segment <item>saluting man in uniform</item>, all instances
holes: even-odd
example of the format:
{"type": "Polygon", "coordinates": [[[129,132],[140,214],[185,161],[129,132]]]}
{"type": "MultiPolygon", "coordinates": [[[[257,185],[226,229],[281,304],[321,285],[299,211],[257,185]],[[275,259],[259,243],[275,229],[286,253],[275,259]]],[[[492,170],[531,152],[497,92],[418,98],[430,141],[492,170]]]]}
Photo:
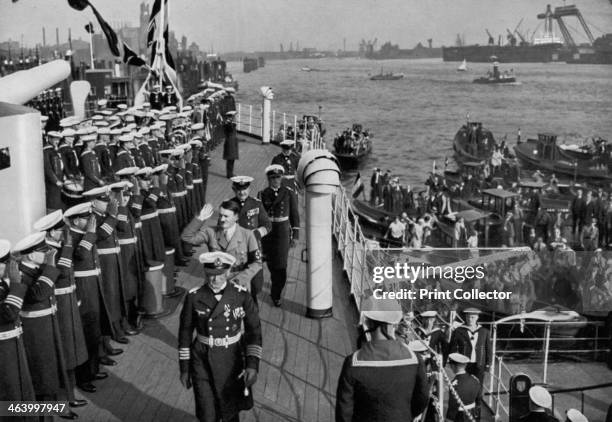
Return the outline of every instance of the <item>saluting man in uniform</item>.
{"type": "Polygon", "coordinates": [[[285,139],[281,142],[282,152],[274,157],[273,158],[271,164],[277,164],[283,166],[284,170],[284,174],[283,179],[288,186],[295,188],[295,177],[300,157],[292,148],[295,144],[294,140],[285,139]]]}
{"type": "MultiPolygon", "coordinates": [[[[250,185],[254,179],[249,176],[236,176],[231,179],[233,183],[232,188],[235,194],[234,200],[241,205],[238,220],[238,224],[245,229],[252,231],[258,243],[259,250],[262,251],[262,238],[266,236],[271,230],[272,224],[260,200],[250,196],[250,185]]],[[[255,303],[258,304],[257,296],[263,287],[264,277],[263,268],[251,279],[251,294],[255,303]]]]}
{"type": "Polygon", "coordinates": [[[17,262],[11,259],[10,252],[10,242],[0,238],[0,374],[0,401],[35,401],[35,396],[31,376],[27,361],[23,338],[23,330],[19,315],[23,305],[28,285],[22,283],[17,262]]]}
{"type": "Polygon", "coordinates": [[[452,334],[449,347],[449,353],[459,353],[469,357],[470,361],[467,366],[467,372],[476,376],[481,384],[483,380],[485,371],[488,369],[491,358],[491,349],[489,331],[478,324],[478,319],[481,311],[475,308],[468,308],[464,310],[467,321],[467,325],[463,325],[457,328],[452,334]]]}
{"type": "Polygon", "coordinates": [[[94,150],[96,139],[96,135],[92,134],[90,135],[86,135],[81,138],[85,145],[85,148],[81,155],[80,159],[83,172],[84,180],[83,188],[86,191],[102,186],[106,184],[102,179],[102,173],[99,158],[94,150]]]}
{"type": "Polygon", "coordinates": [[[460,406],[456,396],[451,390],[449,393],[449,400],[446,418],[447,421],[458,422],[465,422],[470,420],[466,413],[469,412],[472,417],[478,420],[476,408],[476,402],[480,393],[481,385],[476,376],[466,373],[466,366],[470,360],[468,357],[458,353],[450,353],[449,358],[450,366],[455,376],[451,384],[456,393],[464,406],[460,406]]]}
{"type": "Polygon", "coordinates": [[[46,206],[47,210],[63,209],[63,205],[61,195],[61,189],[63,185],[64,173],[64,166],[62,156],[58,150],[58,146],[62,136],[59,132],[53,131],[48,133],[48,143],[43,148],[45,182],[46,202],[46,206]]]}
{"type": "Polygon", "coordinates": [[[118,141],[119,146],[116,157],[113,163],[115,172],[128,167],[135,167],[136,165],[134,158],[130,151],[134,148],[133,144],[134,140],[133,136],[128,134],[123,135],[119,136],[118,141]]]}
{"type": "Polygon", "coordinates": [[[217,225],[214,229],[203,224],[213,215],[214,209],[207,203],[200,212],[185,228],[182,234],[182,240],[190,244],[198,246],[204,244],[211,251],[221,251],[231,254],[236,260],[231,270],[233,282],[249,290],[251,289],[251,280],[262,268],[260,251],[255,236],[251,231],[241,227],[237,224],[240,207],[238,203],[232,200],[222,202],[220,207],[217,225]]]}
{"type": "Polygon", "coordinates": [[[181,383],[187,388],[194,387],[196,406],[196,416],[200,422],[239,422],[239,411],[253,408],[253,401],[250,387],[256,382],[259,364],[262,354],[262,340],[261,325],[257,309],[250,295],[242,286],[230,282],[232,268],[235,264],[235,259],[232,255],[222,252],[209,252],[200,255],[199,260],[203,265],[207,284],[193,289],[186,296],[180,318],[179,338],[179,362],[181,383]],[[196,330],[196,339],[192,338],[196,330]],[[243,333],[240,326],[244,326],[243,333]]]}
{"type": "Polygon", "coordinates": [[[426,408],[429,397],[428,384],[423,362],[409,347],[395,338],[395,326],[402,320],[402,311],[397,301],[388,299],[376,299],[369,297],[362,305],[362,316],[367,339],[359,350],[346,357],[339,377],[336,398],[336,422],[396,422],[411,421],[426,408]]]}
{"type": "Polygon", "coordinates": [[[299,216],[297,195],[291,188],[282,186],[282,176],[285,169],[280,165],[275,164],[267,167],[265,171],[270,186],[259,193],[259,197],[272,223],[271,231],[262,241],[263,251],[265,255],[268,268],[271,274],[271,294],[274,305],[278,307],[281,306],[281,298],[287,277],[287,265],[289,250],[299,237],[299,216]]]}

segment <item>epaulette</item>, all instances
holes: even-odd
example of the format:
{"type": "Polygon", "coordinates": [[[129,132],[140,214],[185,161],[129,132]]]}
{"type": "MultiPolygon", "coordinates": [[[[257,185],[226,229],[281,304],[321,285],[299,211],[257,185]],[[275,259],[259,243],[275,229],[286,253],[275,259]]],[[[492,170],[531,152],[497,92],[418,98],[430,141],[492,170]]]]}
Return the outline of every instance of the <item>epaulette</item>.
{"type": "Polygon", "coordinates": [[[247,290],[247,288],[236,283],[232,281],[231,283],[239,292],[242,291],[246,292],[247,290]]]}
{"type": "Polygon", "coordinates": [[[191,289],[190,289],[188,293],[191,294],[196,293],[201,287],[200,285],[199,287],[195,287],[191,289]]]}

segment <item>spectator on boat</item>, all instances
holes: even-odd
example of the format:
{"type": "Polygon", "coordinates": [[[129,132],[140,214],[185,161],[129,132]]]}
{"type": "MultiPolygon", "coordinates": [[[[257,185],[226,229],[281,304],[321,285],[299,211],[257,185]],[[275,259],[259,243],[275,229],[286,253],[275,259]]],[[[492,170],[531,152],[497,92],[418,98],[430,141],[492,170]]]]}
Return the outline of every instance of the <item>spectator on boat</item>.
{"type": "Polygon", "coordinates": [[[536,231],[535,233],[535,228],[531,227],[530,226],[529,231],[524,243],[532,249],[533,249],[535,244],[537,240],[536,231]]]}
{"type": "Polygon", "coordinates": [[[547,244],[550,237],[550,232],[553,224],[553,220],[549,213],[543,208],[539,206],[535,219],[535,224],[536,234],[544,239],[547,244]]]}
{"type": "Polygon", "coordinates": [[[506,215],[502,225],[503,237],[503,245],[510,247],[515,247],[515,227],[513,219],[513,213],[509,211],[506,214],[506,215]]]}
{"type": "Polygon", "coordinates": [[[567,239],[564,238],[561,233],[561,228],[556,226],[555,226],[553,230],[553,236],[552,241],[550,245],[553,250],[556,249],[563,249],[567,248],[567,239]]]}
{"type": "Polygon", "coordinates": [[[389,240],[391,244],[390,247],[397,246],[403,246],[406,242],[406,226],[401,220],[400,215],[396,215],[395,219],[391,223],[388,228],[385,234],[384,238],[389,240]]]}
{"type": "Polygon", "coordinates": [[[586,201],[583,197],[583,192],[580,188],[576,190],[576,195],[573,199],[570,207],[570,211],[572,216],[573,228],[572,232],[574,236],[579,237],[582,230],[585,224],[586,212],[586,201]]]}
{"type": "Polygon", "coordinates": [[[400,214],[403,209],[403,194],[401,186],[399,183],[399,179],[397,177],[394,179],[394,183],[391,192],[392,203],[392,207],[391,211],[395,214],[400,214]]]}
{"type": "Polygon", "coordinates": [[[603,247],[612,247],[612,195],[608,197],[608,201],[602,213],[603,217],[602,226],[603,230],[603,234],[602,239],[603,247]]]}
{"type": "MultiPolygon", "coordinates": [[[[532,249],[537,252],[547,251],[549,249],[544,241],[543,237],[537,237],[537,239],[535,243],[533,244],[532,249]]],[[[535,235],[535,230],[534,233],[535,235]]]]}
{"type": "Polygon", "coordinates": [[[457,221],[454,226],[454,235],[455,247],[465,247],[467,244],[467,234],[464,217],[460,217],[457,221]]]}
{"type": "Polygon", "coordinates": [[[435,225],[439,222],[436,216],[436,209],[434,208],[432,213],[428,213],[424,214],[420,220],[422,220],[423,234],[423,242],[422,240],[423,245],[428,245],[432,233],[435,229],[435,225]]]}
{"type": "Polygon", "coordinates": [[[370,192],[370,204],[375,206],[379,204],[382,198],[382,188],[383,190],[381,170],[378,168],[374,168],[373,174],[372,174],[370,182],[371,191],[370,192]]]}
{"type": "Polygon", "coordinates": [[[407,185],[406,187],[402,187],[403,201],[403,209],[406,210],[414,210],[415,208],[415,204],[414,195],[411,188],[411,185],[407,185]]]}
{"type": "Polygon", "coordinates": [[[597,219],[592,217],[590,226],[585,227],[580,238],[580,244],[582,248],[586,251],[593,251],[597,248],[599,236],[599,230],[597,226],[597,219]]]}

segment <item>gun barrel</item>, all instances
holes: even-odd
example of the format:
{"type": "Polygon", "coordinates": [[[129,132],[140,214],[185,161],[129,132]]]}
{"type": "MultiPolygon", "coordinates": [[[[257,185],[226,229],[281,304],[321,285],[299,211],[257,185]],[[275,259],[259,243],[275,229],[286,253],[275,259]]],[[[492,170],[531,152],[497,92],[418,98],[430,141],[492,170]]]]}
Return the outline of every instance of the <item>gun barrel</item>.
{"type": "Polygon", "coordinates": [[[54,61],[26,70],[16,72],[4,77],[0,79],[0,101],[16,104],[23,104],[40,94],[44,90],[49,88],[67,78],[70,74],[70,66],[68,62],[63,60],[54,60],[54,61]]]}

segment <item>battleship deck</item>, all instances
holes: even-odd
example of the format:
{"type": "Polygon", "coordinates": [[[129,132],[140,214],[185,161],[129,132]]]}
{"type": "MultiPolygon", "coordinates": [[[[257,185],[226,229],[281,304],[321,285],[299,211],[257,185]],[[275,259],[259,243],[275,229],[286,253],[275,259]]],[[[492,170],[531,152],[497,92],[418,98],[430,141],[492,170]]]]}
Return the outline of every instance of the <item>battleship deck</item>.
{"type": "MultiPolygon", "coordinates": [[[[274,308],[270,298],[269,274],[266,269],[266,283],[260,297],[260,316],[262,321],[264,354],[257,383],[253,390],[255,405],[253,410],[241,413],[242,421],[333,421],[337,380],[345,356],[351,353],[355,348],[357,316],[355,308],[351,302],[348,284],[344,282],[340,264],[334,266],[334,317],[320,320],[306,319],[306,265],[300,257],[306,243],[304,238],[291,250],[289,258],[288,279],[282,308],[274,308]]],[[[97,383],[98,390],[95,394],[76,393],[89,401],[89,406],[75,409],[83,421],[196,421],[193,390],[184,390],[179,381],[177,336],[182,299],[168,299],[175,309],[171,315],[162,319],[145,321],[146,327],[140,335],[130,337],[130,345],[122,346],[124,353],[116,357],[118,364],[113,367],[102,367],[111,377],[97,383]]],[[[248,140],[241,136],[240,151],[241,160],[236,161],[237,174],[253,175],[256,179],[252,188],[253,195],[264,187],[263,170],[279,150],[274,146],[263,146],[258,142],[248,140]]],[[[212,154],[208,186],[207,201],[215,206],[231,196],[231,184],[224,176],[225,165],[219,149],[212,154]]],[[[178,285],[188,290],[201,284],[197,262],[193,260],[186,269],[178,274],[178,285]]]]}

